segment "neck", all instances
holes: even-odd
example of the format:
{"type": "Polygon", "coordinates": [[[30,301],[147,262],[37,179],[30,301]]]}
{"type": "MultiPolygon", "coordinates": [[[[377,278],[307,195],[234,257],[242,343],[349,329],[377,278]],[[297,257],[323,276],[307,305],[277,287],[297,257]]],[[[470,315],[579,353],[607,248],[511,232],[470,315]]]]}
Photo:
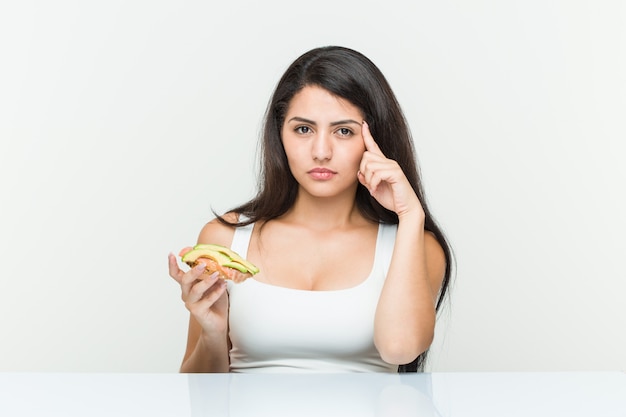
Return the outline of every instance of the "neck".
{"type": "Polygon", "coordinates": [[[356,205],[355,199],[353,194],[324,198],[314,197],[300,191],[293,206],[283,217],[284,220],[293,222],[306,224],[313,229],[322,230],[335,230],[338,228],[347,227],[358,223],[362,223],[364,220],[356,205]]]}

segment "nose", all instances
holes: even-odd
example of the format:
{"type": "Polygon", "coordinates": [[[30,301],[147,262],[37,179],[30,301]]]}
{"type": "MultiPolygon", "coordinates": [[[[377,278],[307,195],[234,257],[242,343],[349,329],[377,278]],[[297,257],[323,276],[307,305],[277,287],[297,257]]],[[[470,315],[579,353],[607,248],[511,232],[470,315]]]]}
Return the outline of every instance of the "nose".
{"type": "Polygon", "coordinates": [[[320,132],[313,138],[312,145],[312,153],[313,159],[319,161],[330,160],[332,156],[332,145],[330,135],[324,132],[320,132]]]}

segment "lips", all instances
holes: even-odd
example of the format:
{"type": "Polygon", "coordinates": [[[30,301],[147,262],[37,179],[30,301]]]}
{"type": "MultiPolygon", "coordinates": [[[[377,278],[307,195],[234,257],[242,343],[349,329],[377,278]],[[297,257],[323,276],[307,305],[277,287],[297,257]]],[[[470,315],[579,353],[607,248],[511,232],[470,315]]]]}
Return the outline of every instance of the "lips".
{"type": "Polygon", "coordinates": [[[332,178],[333,176],[337,174],[337,172],[331,170],[326,168],[314,168],[307,172],[313,179],[320,180],[328,180],[332,178]]]}

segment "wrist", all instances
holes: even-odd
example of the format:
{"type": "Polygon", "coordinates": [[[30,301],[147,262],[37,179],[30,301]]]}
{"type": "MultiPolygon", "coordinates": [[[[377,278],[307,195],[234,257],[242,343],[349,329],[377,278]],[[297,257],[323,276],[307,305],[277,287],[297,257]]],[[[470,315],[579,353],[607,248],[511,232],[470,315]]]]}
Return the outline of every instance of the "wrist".
{"type": "Polygon", "coordinates": [[[400,224],[410,224],[416,226],[421,226],[423,229],[425,222],[425,214],[421,207],[419,209],[409,210],[398,214],[398,219],[400,224]]]}
{"type": "Polygon", "coordinates": [[[211,345],[220,340],[227,338],[227,330],[220,328],[218,329],[210,329],[212,330],[203,329],[198,340],[202,343],[206,345],[211,345]]]}

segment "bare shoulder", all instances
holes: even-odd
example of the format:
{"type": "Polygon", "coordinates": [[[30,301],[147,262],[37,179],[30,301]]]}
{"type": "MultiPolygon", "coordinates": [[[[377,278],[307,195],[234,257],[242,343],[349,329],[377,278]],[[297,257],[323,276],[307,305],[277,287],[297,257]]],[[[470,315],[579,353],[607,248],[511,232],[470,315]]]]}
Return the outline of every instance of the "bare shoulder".
{"type": "MultiPolygon", "coordinates": [[[[214,219],[204,225],[199,234],[198,243],[206,243],[217,244],[228,247],[231,245],[234,233],[234,227],[224,224],[217,219],[214,219]]],[[[238,217],[237,213],[227,213],[222,217],[229,222],[236,222],[238,217]]]]}
{"type": "Polygon", "coordinates": [[[446,259],[445,253],[441,245],[433,233],[427,231],[424,235],[424,242],[428,274],[432,283],[436,283],[438,288],[440,286],[445,274],[447,260],[446,259]]]}

